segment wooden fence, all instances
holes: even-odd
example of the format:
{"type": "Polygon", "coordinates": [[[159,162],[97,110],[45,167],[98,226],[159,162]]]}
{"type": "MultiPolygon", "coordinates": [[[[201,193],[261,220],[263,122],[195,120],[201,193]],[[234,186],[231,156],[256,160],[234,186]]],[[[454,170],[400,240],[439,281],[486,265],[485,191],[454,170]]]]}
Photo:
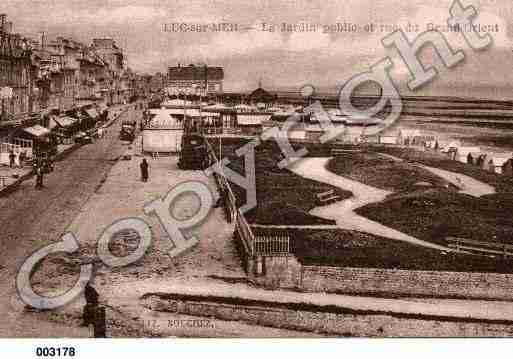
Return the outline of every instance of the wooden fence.
{"type": "Polygon", "coordinates": [[[448,247],[458,250],[468,251],[483,255],[500,255],[504,257],[513,257],[513,245],[500,243],[489,242],[485,242],[455,237],[447,237],[446,242],[448,243],[448,247]]]}
{"type": "MultiPolygon", "coordinates": [[[[246,253],[251,257],[258,255],[271,256],[282,256],[290,253],[290,242],[289,237],[256,237],[247,221],[237,205],[237,199],[227,178],[222,174],[214,173],[214,177],[221,193],[225,196],[228,215],[228,221],[235,224],[236,231],[241,239],[246,253]]],[[[219,162],[217,157],[210,143],[205,138],[210,165],[219,162]]]]}
{"type": "Polygon", "coordinates": [[[290,237],[286,236],[256,236],[253,242],[253,246],[252,251],[254,255],[272,256],[283,255],[290,255],[290,237]]]}

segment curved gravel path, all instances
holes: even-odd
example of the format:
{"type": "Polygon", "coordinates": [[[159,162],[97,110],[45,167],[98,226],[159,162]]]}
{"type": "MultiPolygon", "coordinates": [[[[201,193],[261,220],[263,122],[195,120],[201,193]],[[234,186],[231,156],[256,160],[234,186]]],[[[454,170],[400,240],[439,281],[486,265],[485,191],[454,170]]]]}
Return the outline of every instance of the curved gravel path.
{"type": "Polygon", "coordinates": [[[289,169],[300,176],[336,186],[342,189],[353,192],[353,197],[327,206],[314,208],[310,213],[313,215],[335,220],[340,228],[372,234],[383,237],[406,242],[417,245],[445,251],[452,251],[449,248],[418,239],[374,221],[368,219],[355,213],[354,210],[369,204],[383,201],[390,192],[372,187],[356,181],[334,174],[326,169],[326,165],[331,158],[305,158],[298,161],[289,169]]]}
{"type": "MultiPolygon", "coordinates": [[[[466,175],[459,173],[428,166],[418,163],[413,164],[414,165],[427,170],[451,183],[459,188],[459,192],[467,194],[476,197],[484,196],[484,195],[496,193],[495,188],[492,186],[466,175]]],[[[404,162],[404,160],[400,158],[387,154],[379,153],[379,155],[400,162],[404,162]]]]}

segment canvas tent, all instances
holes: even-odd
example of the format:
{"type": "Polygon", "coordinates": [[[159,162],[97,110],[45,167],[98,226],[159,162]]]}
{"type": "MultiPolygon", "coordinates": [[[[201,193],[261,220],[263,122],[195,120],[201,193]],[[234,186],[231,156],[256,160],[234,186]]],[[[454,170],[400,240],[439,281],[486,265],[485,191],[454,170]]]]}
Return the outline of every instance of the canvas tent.
{"type": "MultiPolygon", "coordinates": [[[[162,152],[167,153],[176,153],[181,151],[182,139],[184,132],[184,128],[183,117],[177,117],[178,113],[176,109],[162,109],[160,110],[151,110],[150,112],[151,118],[145,127],[142,133],[143,152],[156,153],[162,152]]],[[[183,114],[183,109],[181,113],[183,114]]]]}

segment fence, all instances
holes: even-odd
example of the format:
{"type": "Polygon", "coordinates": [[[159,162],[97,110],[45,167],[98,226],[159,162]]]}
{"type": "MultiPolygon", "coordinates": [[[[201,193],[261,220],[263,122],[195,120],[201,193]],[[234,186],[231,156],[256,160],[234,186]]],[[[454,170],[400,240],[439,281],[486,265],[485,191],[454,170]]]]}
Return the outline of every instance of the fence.
{"type": "Polygon", "coordinates": [[[461,238],[453,237],[447,237],[446,240],[448,242],[448,246],[457,250],[457,251],[462,250],[476,252],[482,255],[501,255],[505,257],[512,256],[513,258],[513,245],[499,243],[485,242],[461,238]]]}
{"type": "Polygon", "coordinates": [[[256,255],[261,255],[265,256],[272,255],[290,255],[290,237],[286,236],[258,236],[253,240],[253,245],[252,252],[256,255]]]}
{"type": "Polygon", "coordinates": [[[33,141],[19,138],[14,138],[9,142],[12,144],[20,147],[21,148],[32,148],[33,146],[33,141]]]}
{"type": "MultiPolygon", "coordinates": [[[[290,249],[289,237],[260,237],[256,238],[250,226],[247,222],[244,216],[237,205],[237,199],[233,191],[227,178],[222,174],[215,173],[214,177],[220,190],[226,201],[225,205],[228,209],[228,219],[230,223],[235,223],[236,230],[243,243],[246,253],[251,257],[256,255],[277,256],[288,254],[290,249]]],[[[217,157],[210,143],[205,138],[210,164],[219,162],[217,157]]]]}

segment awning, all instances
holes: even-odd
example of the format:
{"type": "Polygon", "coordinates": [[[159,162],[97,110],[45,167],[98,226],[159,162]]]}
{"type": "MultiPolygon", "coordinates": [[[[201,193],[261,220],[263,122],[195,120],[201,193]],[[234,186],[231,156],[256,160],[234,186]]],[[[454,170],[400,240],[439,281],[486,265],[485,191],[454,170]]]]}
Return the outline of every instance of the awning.
{"type": "Polygon", "coordinates": [[[99,116],[99,115],[95,108],[89,108],[84,110],[87,114],[87,115],[93,119],[97,119],[99,116]]]}
{"type": "Polygon", "coordinates": [[[35,137],[40,138],[47,136],[50,134],[50,130],[42,126],[38,125],[36,125],[26,128],[24,128],[23,131],[24,131],[31,135],[35,137]]]}
{"type": "Polygon", "coordinates": [[[240,125],[260,125],[265,122],[269,121],[272,115],[268,114],[244,114],[238,113],[237,116],[237,124],[240,125]]]}
{"type": "Polygon", "coordinates": [[[67,117],[58,117],[54,119],[55,121],[59,126],[64,128],[69,127],[76,123],[79,120],[74,118],[66,116],[67,117]]]}

